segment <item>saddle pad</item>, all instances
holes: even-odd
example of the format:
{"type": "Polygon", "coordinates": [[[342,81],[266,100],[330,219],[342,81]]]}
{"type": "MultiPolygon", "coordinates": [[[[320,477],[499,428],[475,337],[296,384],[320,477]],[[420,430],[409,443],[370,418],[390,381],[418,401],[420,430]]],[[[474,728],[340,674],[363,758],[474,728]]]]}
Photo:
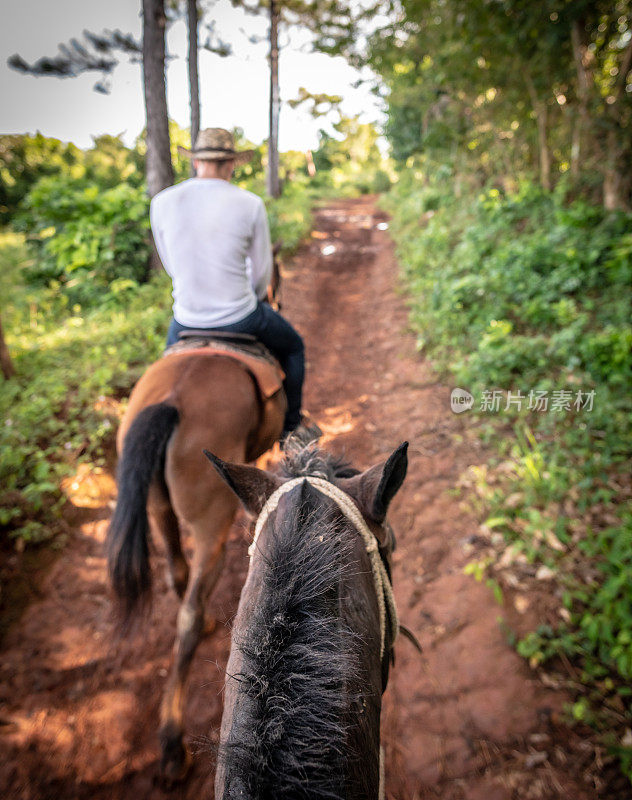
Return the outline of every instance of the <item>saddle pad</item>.
{"type": "Polygon", "coordinates": [[[278,362],[262,344],[243,346],[232,345],[225,342],[200,337],[199,339],[186,339],[175,344],[165,350],[163,357],[179,357],[195,355],[199,353],[207,355],[218,355],[233,358],[244,365],[256,381],[263,399],[267,400],[281,389],[285,376],[278,362]]]}

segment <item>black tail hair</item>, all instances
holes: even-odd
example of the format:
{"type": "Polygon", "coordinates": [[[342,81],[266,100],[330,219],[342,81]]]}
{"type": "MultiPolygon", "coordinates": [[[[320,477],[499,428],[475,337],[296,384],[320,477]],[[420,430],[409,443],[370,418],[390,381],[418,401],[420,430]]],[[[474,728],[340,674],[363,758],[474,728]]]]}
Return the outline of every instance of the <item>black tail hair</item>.
{"type": "Polygon", "coordinates": [[[116,505],[107,534],[107,551],[108,571],[113,589],[120,602],[123,622],[128,622],[142,599],[148,599],[151,587],[148,541],[148,521],[146,505],[150,483],[158,468],[163,468],[166,445],[179,419],[179,414],[176,408],[165,403],[157,403],[144,408],[133,421],[125,438],[117,472],[118,496],[116,505]]]}

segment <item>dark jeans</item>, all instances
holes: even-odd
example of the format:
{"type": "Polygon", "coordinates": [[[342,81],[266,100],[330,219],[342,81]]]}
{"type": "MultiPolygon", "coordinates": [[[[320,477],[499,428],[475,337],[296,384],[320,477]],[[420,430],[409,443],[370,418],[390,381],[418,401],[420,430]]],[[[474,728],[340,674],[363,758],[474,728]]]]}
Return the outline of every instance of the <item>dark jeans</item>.
{"type": "MultiPolygon", "coordinates": [[[[288,403],[288,407],[284,425],[284,432],[294,430],[300,422],[300,413],[302,398],[302,389],[304,377],[304,346],[302,338],[288,322],[267,303],[259,302],[255,310],[245,318],[235,323],[207,329],[225,332],[244,333],[253,335],[272,352],[279,361],[285,374],[284,386],[288,403]]],[[[172,318],[167,337],[167,346],[176,343],[180,331],[191,329],[172,318]]]]}

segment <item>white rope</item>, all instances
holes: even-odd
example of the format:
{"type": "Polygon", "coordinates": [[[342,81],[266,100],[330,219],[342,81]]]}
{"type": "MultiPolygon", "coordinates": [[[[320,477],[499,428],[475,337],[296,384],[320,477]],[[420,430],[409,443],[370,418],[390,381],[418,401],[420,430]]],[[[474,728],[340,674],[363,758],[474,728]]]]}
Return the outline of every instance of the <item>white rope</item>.
{"type": "Polygon", "coordinates": [[[345,517],[354,525],[362,537],[369,557],[377,598],[381,632],[380,656],[383,657],[385,648],[387,617],[388,610],[393,643],[400,629],[392,587],[383,561],[379,553],[377,539],[368,527],[359,510],[349,495],[326,479],[313,476],[306,476],[292,479],[282,484],[269,498],[263,508],[256,522],[254,536],[248,552],[251,560],[256,549],[259,536],[270,514],[275,511],[282,496],[303,482],[307,482],[336,503],[345,517]]]}

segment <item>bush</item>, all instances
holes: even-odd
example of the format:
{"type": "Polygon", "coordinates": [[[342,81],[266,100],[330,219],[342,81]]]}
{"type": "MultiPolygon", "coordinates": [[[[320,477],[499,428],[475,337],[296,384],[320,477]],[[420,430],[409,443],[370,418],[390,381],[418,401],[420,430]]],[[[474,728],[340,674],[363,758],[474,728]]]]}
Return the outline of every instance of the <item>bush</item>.
{"type": "Polygon", "coordinates": [[[33,292],[31,287],[23,288],[20,283],[25,258],[24,245],[14,233],[0,236],[0,287],[9,299],[3,309],[3,321],[16,371],[16,377],[0,383],[0,508],[0,532],[24,543],[37,542],[49,537],[56,529],[55,519],[60,507],[60,480],[77,467],[77,461],[103,459],[103,443],[114,436],[116,420],[98,398],[126,395],[146,366],[158,356],[163,346],[168,320],[169,280],[162,274],[130,293],[123,308],[114,304],[87,310],[70,312],[60,304],[50,300],[47,292],[33,292]]]}
{"type": "Polygon", "coordinates": [[[26,197],[18,227],[29,232],[28,241],[36,262],[25,275],[27,281],[36,286],[47,286],[57,289],[65,295],[69,303],[91,306],[119,293],[123,287],[137,284],[147,280],[150,250],[148,238],[149,225],[148,200],[142,188],[123,184],[102,192],[97,185],[87,185],[83,182],[52,177],[41,179],[26,197]]]}
{"type": "Polygon", "coordinates": [[[311,228],[311,222],[312,218],[311,209],[313,201],[300,185],[294,184],[288,184],[284,189],[282,196],[278,200],[266,199],[266,203],[272,242],[281,241],[284,254],[288,254],[294,252],[311,228]]]}
{"type": "Polygon", "coordinates": [[[141,185],[144,181],[143,157],[137,148],[133,149],[127,148],[118,136],[102,135],[94,138],[93,146],[87,150],[81,150],[71,143],[65,143],[39,134],[33,135],[0,135],[0,224],[11,223],[17,213],[24,198],[39,180],[46,176],[55,176],[66,181],[86,180],[97,185],[103,190],[115,187],[124,181],[136,186],[141,185]]]}
{"type": "Polygon", "coordinates": [[[632,214],[610,213],[579,200],[566,205],[561,194],[549,195],[527,182],[512,196],[493,190],[477,197],[451,195],[450,184],[408,172],[382,201],[394,217],[391,224],[411,301],[411,321],[418,332],[420,345],[463,387],[480,396],[484,390],[499,390],[504,398],[507,392],[595,391],[592,411],[570,407],[565,414],[503,407],[497,417],[481,416],[481,433],[497,448],[500,463],[496,469],[480,470],[473,487],[488,532],[494,530],[492,552],[481,571],[499,579],[516,554],[545,567],[557,584],[556,592],[563,597],[559,624],[542,626],[519,641],[518,649],[535,667],[561,654],[575,663],[584,683],[583,696],[573,707],[573,715],[604,732],[610,729],[609,744],[632,780],[632,751],[618,746],[624,728],[632,726],[629,685],[632,678],[632,511],[629,500],[629,463],[632,447],[632,334],[629,287],[632,282],[632,214]]]}

